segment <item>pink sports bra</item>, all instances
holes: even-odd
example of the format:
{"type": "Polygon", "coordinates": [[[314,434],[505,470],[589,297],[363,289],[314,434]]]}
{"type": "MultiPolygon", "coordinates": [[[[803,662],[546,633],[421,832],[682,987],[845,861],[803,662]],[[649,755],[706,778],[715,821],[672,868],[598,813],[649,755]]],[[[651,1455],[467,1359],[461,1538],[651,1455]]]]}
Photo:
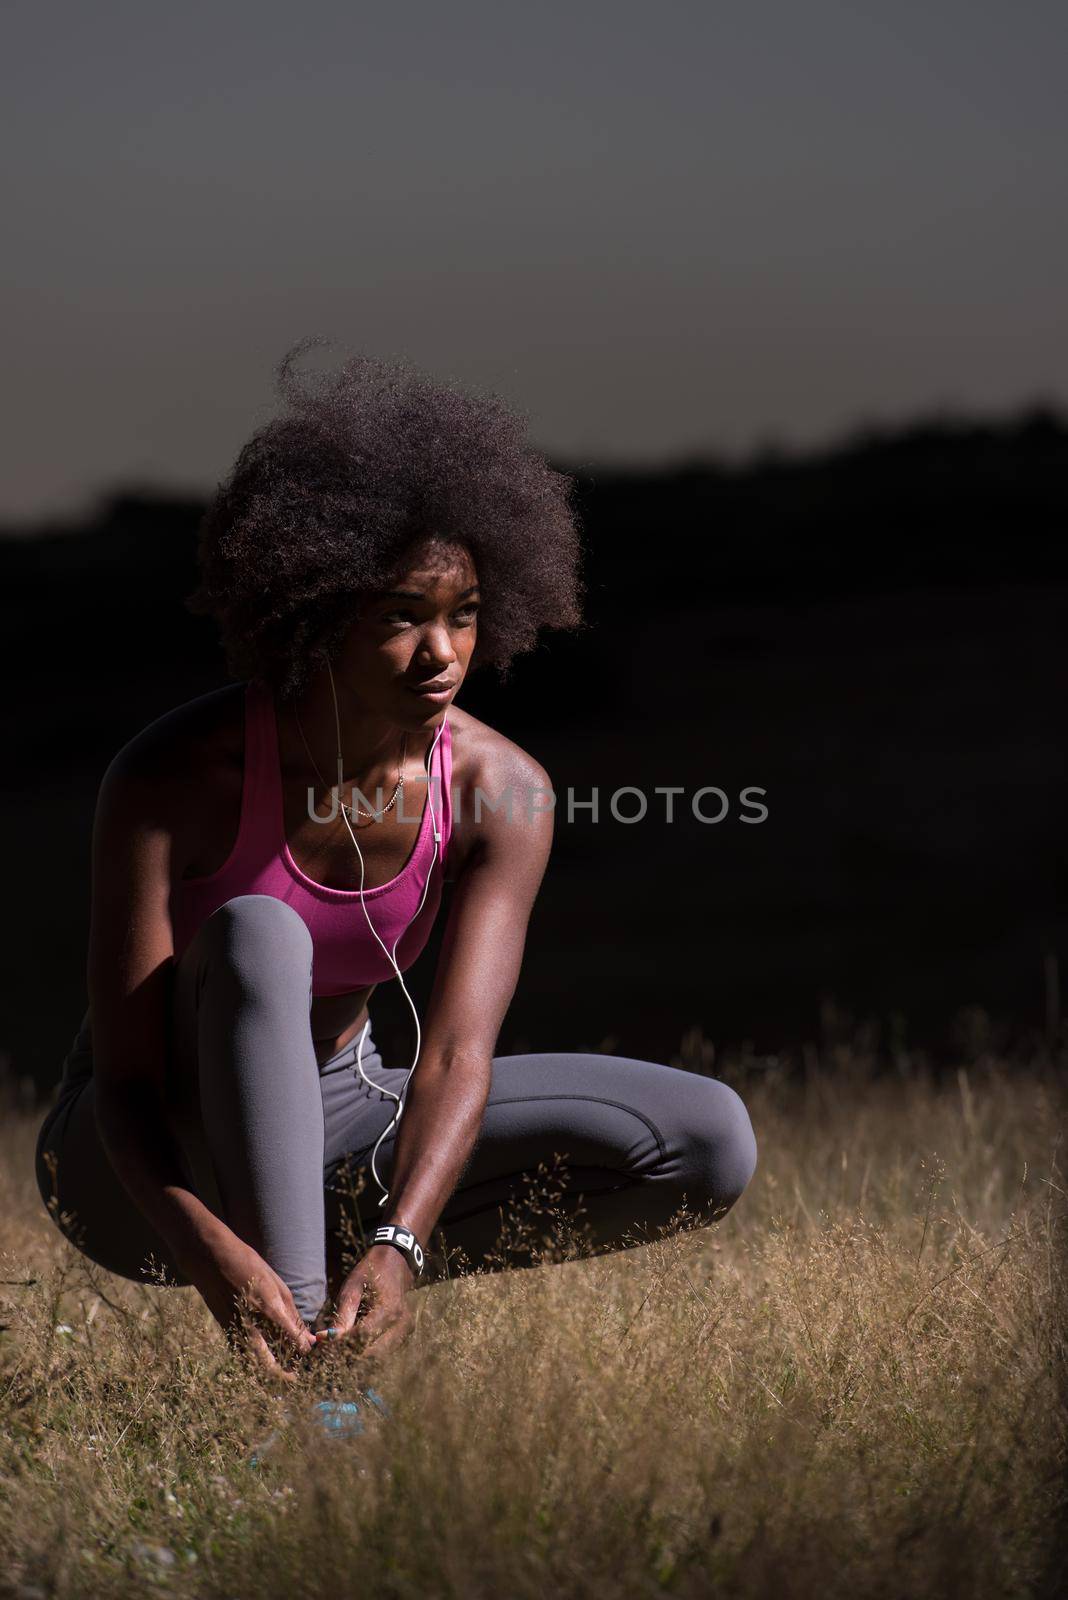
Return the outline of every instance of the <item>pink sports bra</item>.
{"type": "Polygon", "coordinates": [[[230,898],[243,894],[265,894],[292,904],[307,925],[313,940],[312,996],[340,994],[390,979],[395,973],[368,926],[367,917],[389,951],[401,935],[394,959],[403,972],[424,949],[440,903],[446,853],[452,830],[452,769],[451,728],[447,719],[436,744],[419,833],[410,856],[401,871],[386,884],[364,890],[365,913],[359,892],[317,884],[296,865],[285,838],[277,727],[272,692],[267,684],[255,678],[246,683],[244,767],[240,819],[236,841],[225,863],[211,874],[177,880],[170,891],[175,960],[180,956],[203,921],[230,898]],[[439,819],[441,839],[436,862],[433,820],[439,819]],[[426,888],[426,897],[418,916],[412,921],[426,888]]]}

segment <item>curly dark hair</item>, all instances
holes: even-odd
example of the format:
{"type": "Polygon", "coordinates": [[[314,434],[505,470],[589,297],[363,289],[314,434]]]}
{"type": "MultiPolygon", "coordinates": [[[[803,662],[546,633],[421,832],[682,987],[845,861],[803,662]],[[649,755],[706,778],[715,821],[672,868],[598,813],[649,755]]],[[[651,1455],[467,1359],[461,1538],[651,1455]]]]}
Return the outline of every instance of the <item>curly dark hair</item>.
{"type": "Polygon", "coordinates": [[[430,535],[467,545],[478,572],[482,598],[472,669],[490,664],[506,680],[513,657],[534,647],[541,629],[582,629],[581,541],[572,480],[525,443],[526,421],[498,397],[430,378],[408,364],[352,355],[332,372],[298,374],[296,363],[306,351],[329,342],[315,336],[294,344],[274,370],[285,410],[251,435],[207,508],[197,534],[198,586],[183,602],[189,611],[216,619],[229,670],[238,678],[261,677],[282,697],[298,694],[317,665],[333,655],[357,615],[362,596],[386,586],[406,546],[419,536],[430,535]]]}

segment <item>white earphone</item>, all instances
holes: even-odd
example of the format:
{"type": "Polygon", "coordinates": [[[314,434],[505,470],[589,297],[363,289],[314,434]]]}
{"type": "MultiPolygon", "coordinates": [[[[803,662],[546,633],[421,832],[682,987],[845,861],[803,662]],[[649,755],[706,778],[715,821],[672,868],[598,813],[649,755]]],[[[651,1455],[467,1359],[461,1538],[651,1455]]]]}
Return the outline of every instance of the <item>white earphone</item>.
{"type": "Polygon", "coordinates": [[[368,914],[364,898],[364,859],[347,813],[341,801],[342,760],[339,710],[331,666],[327,662],[334,704],[337,740],[338,805],[360,859],[360,903],[371,932],[388,959],[412,1012],[416,1033],[415,1050],[399,1096],[383,1086],[374,1084],[363,1070],[362,1059],[363,1044],[370,1025],[370,1016],[361,1031],[357,1051],[357,1067],[359,1075],[370,1087],[376,1088],[397,1102],[397,1108],[376,1142],[371,1155],[371,1171],[382,1193],[377,1205],[382,1206],[388,1198],[389,1190],[382,1184],[375,1163],[378,1147],[389,1132],[397,1125],[404,1108],[404,1096],[410,1076],[417,1063],[421,1046],[421,1031],[417,1010],[405,985],[395,958],[400,941],[422,912],[434,867],[440,859],[442,818],[435,813],[433,805],[433,784],[431,773],[433,754],[447,722],[447,712],[436,733],[425,760],[428,787],[427,802],[433,826],[434,856],[427,874],[419,905],[396,940],[391,953],[381,939],[368,914]]]}

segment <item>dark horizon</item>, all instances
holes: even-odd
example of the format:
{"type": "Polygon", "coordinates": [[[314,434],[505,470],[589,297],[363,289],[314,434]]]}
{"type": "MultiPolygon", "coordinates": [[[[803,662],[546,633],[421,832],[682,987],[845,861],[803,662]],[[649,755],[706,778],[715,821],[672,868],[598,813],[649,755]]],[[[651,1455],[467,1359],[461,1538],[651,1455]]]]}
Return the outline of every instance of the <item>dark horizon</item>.
{"type": "MultiPolygon", "coordinates": [[[[935,445],[978,445],[1012,436],[1043,435],[1054,441],[1068,435],[1068,403],[1061,404],[1037,394],[1033,398],[984,414],[972,408],[944,405],[921,409],[892,423],[870,421],[842,427],[815,446],[767,441],[731,455],[711,449],[678,451],[653,464],[609,458],[585,461],[555,453],[550,458],[553,467],[583,483],[670,482],[699,476],[740,481],[771,472],[820,470],[879,453],[935,445]]],[[[109,517],[113,506],[126,501],[192,506],[206,505],[215,487],[177,488],[164,481],[121,475],[112,481],[99,483],[80,505],[61,512],[44,512],[30,519],[0,517],[0,539],[31,538],[84,530],[109,517]]]]}
{"type": "MultiPolygon", "coordinates": [[[[620,1053],[668,1061],[697,1026],[718,1049],[790,1055],[857,1029],[886,1062],[920,1048],[938,1057],[1041,1040],[1068,956],[1068,859],[1062,837],[1068,787],[1062,728],[1068,634],[1063,625],[1068,588],[1068,423],[1048,411],[1029,410],[998,425],[926,422],[810,457],[768,460],[743,472],[713,468],[581,478],[576,489],[588,547],[590,633],[581,639],[549,634],[504,685],[477,673],[461,689],[460,704],[526,748],[546,767],[558,792],[669,784],[767,788],[765,824],[664,822],[653,808],[640,824],[558,822],[553,855],[532,919],[522,977],[501,1033],[500,1050],[613,1047],[620,1053]]],[[[7,838],[49,842],[12,855],[1,1047],[12,1070],[48,1087],[84,1008],[89,838],[96,790],[106,762],[127,739],[171,707],[230,681],[211,624],[184,611],[202,502],[116,493],[91,520],[36,538],[0,539],[9,680],[18,685],[2,716],[11,765],[4,803],[7,838]],[[47,779],[56,747],[64,751],[63,784],[47,779]]],[[[404,1011],[385,985],[375,997],[376,1037],[385,1049],[407,1049],[404,1011]]],[[[422,1005],[433,975],[438,928],[409,985],[422,1005]]]]}

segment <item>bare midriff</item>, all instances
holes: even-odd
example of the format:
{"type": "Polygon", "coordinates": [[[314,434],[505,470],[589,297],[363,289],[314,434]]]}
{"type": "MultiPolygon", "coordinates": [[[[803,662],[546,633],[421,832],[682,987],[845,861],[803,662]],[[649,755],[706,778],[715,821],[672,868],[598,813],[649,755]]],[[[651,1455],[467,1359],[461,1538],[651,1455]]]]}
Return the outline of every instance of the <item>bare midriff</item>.
{"type": "Polygon", "coordinates": [[[371,985],[360,989],[337,995],[317,996],[313,998],[311,1012],[311,1029],[317,1060],[321,1064],[342,1049],[359,1033],[367,1019],[367,1004],[377,985],[371,985]]]}

